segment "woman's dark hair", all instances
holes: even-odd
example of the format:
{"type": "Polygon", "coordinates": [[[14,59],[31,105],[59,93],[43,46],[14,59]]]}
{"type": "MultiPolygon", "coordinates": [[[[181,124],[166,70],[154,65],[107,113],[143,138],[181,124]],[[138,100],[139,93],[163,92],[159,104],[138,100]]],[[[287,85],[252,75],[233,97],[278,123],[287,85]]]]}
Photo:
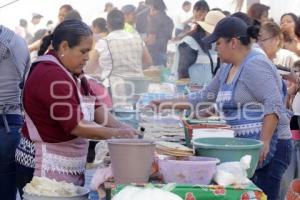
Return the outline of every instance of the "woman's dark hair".
{"type": "MultiPolygon", "coordinates": [[[[247,31],[247,36],[241,36],[237,38],[241,41],[241,42],[243,45],[248,46],[251,42],[251,38],[256,39],[257,41],[259,34],[260,26],[256,24],[252,24],[254,25],[248,26],[247,31]]],[[[229,37],[228,39],[227,37],[227,42],[229,42],[232,38],[233,37],[229,37]]]]}
{"type": "MultiPolygon", "coordinates": [[[[240,12],[237,12],[233,14],[229,17],[235,17],[243,21],[247,26],[247,36],[238,37],[242,44],[246,46],[250,44],[251,42],[251,38],[255,39],[257,40],[259,35],[260,27],[260,22],[256,20],[251,19],[250,17],[245,14],[240,12]]],[[[232,38],[228,38],[228,42],[230,39],[232,38]]]]}
{"type": "Polygon", "coordinates": [[[199,10],[203,11],[207,11],[207,13],[210,9],[209,6],[205,0],[200,0],[198,1],[194,4],[193,9],[195,11],[199,11],[199,10]]]}
{"type": "Polygon", "coordinates": [[[255,39],[259,39],[258,38],[260,27],[260,22],[251,18],[247,15],[245,13],[239,12],[237,12],[233,14],[232,13],[231,17],[236,17],[240,19],[247,24],[248,28],[247,29],[247,33],[248,37],[241,37],[240,40],[244,45],[249,45],[251,41],[251,38],[255,39]]]}
{"type": "Polygon", "coordinates": [[[54,51],[58,51],[59,46],[63,41],[67,41],[70,48],[72,48],[78,45],[83,37],[88,37],[92,35],[92,32],[89,26],[83,22],[78,20],[66,20],[61,23],[54,29],[53,33],[43,38],[42,43],[38,52],[39,56],[44,54],[47,50],[49,48],[50,44],[52,44],[54,51]]]}
{"type": "Polygon", "coordinates": [[[270,8],[270,7],[260,3],[256,3],[252,4],[247,13],[251,18],[259,21],[264,12],[268,11],[270,8]]]}
{"type": "Polygon", "coordinates": [[[288,16],[290,16],[294,22],[296,26],[298,20],[296,15],[293,13],[286,13],[282,15],[280,19],[281,22],[283,18],[283,17],[288,16]]]}
{"type": "Polygon", "coordinates": [[[97,19],[93,20],[92,24],[94,27],[98,27],[101,31],[102,32],[108,32],[106,25],[106,20],[103,18],[95,18],[97,19]]]}
{"type": "MultiPolygon", "coordinates": [[[[295,24],[295,34],[299,37],[297,34],[298,25],[299,23],[297,17],[294,13],[286,13],[282,15],[280,19],[281,22],[282,20],[285,16],[290,16],[294,22],[295,24]]],[[[292,41],[291,35],[287,32],[283,31],[285,32],[282,32],[284,41],[290,42],[291,41],[292,41]]]]}
{"type": "Polygon", "coordinates": [[[295,33],[298,38],[300,38],[300,16],[297,21],[295,29],[295,33]]]}
{"type": "Polygon", "coordinates": [[[253,24],[255,25],[248,26],[247,31],[247,36],[245,37],[241,37],[239,38],[242,44],[246,46],[250,44],[251,42],[251,38],[255,39],[256,40],[258,39],[260,27],[259,25],[253,24]]]}

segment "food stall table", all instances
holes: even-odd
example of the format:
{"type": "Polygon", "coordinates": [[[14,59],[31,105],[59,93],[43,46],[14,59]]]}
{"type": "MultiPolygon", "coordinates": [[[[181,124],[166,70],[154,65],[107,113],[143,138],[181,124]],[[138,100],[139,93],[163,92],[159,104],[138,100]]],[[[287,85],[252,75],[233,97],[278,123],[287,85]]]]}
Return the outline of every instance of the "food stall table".
{"type": "MultiPolygon", "coordinates": [[[[186,200],[204,200],[202,199],[218,200],[222,199],[223,200],[266,200],[267,198],[265,194],[257,187],[252,183],[247,186],[243,187],[239,187],[229,186],[225,187],[218,185],[198,185],[180,184],[176,184],[174,188],[170,191],[178,195],[183,199],[186,200]]],[[[112,196],[122,190],[126,185],[119,185],[117,186],[112,183],[105,183],[104,186],[106,193],[106,200],[111,200],[112,196]]],[[[150,184],[150,187],[156,187],[160,188],[166,185],[164,184],[150,184]]],[[[132,184],[133,186],[144,187],[149,187],[149,184],[132,184]]]]}

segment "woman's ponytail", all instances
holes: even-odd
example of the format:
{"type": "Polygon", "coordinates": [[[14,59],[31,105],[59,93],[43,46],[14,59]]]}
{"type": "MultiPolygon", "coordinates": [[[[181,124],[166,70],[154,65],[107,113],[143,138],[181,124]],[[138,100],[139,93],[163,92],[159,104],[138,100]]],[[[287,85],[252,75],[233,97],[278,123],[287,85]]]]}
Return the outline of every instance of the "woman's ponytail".
{"type": "Polygon", "coordinates": [[[252,25],[248,27],[247,32],[248,36],[254,39],[258,39],[260,28],[260,22],[259,22],[256,20],[254,20],[252,25]]]}
{"type": "Polygon", "coordinates": [[[40,48],[38,52],[38,56],[44,55],[44,54],[48,49],[53,39],[53,34],[50,34],[46,36],[42,39],[42,42],[40,48]]]}

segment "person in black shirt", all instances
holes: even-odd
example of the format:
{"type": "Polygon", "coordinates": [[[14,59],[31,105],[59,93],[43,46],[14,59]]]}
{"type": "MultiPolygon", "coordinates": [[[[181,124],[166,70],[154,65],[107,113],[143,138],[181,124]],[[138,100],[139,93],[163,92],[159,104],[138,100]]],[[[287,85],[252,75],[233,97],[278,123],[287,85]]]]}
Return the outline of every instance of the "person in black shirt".
{"type": "Polygon", "coordinates": [[[168,16],[166,14],[165,9],[166,11],[166,6],[163,0],[150,0],[149,5],[149,14],[147,36],[145,40],[145,42],[147,46],[153,60],[153,64],[156,65],[161,65],[166,66],[167,60],[167,44],[170,39],[171,39],[174,26],[172,19],[168,16]]]}

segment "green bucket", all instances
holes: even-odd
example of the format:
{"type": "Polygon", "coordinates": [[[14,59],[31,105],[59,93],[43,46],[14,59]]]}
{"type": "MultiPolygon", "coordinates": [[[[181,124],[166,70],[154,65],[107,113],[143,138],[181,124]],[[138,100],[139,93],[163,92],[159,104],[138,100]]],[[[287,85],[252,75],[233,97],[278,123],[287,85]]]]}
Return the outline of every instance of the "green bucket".
{"type": "Polygon", "coordinates": [[[241,157],[248,154],[252,156],[251,164],[249,169],[247,171],[249,179],[254,175],[259,159],[259,154],[263,144],[261,141],[252,139],[240,138],[199,138],[192,141],[195,150],[196,156],[213,157],[219,159],[221,163],[224,162],[240,161],[241,157]]]}

